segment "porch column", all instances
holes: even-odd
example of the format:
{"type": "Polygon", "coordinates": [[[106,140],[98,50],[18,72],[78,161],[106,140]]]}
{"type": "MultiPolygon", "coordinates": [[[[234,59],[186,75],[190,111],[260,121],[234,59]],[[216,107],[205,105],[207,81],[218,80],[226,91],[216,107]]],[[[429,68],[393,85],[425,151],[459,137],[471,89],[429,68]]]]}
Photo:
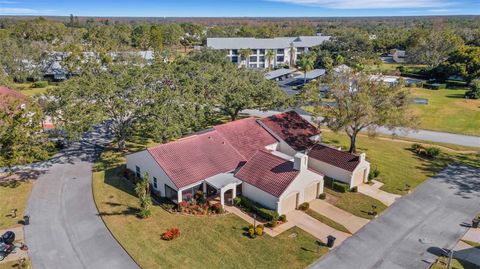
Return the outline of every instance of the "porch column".
{"type": "Polygon", "coordinates": [[[224,207],[224,191],[222,190],[220,190],[220,194],[221,206],[224,207]]]}
{"type": "Polygon", "coordinates": [[[208,183],[204,182],[202,184],[202,190],[204,194],[205,197],[207,194],[207,184],[208,183]]]}
{"type": "Polygon", "coordinates": [[[178,190],[177,195],[177,199],[178,203],[182,202],[182,191],[180,190],[178,190]]]}
{"type": "Polygon", "coordinates": [[[236,184],[232,189],[232,202],[233,200],[234,199],[236,198],[236,184]]]}

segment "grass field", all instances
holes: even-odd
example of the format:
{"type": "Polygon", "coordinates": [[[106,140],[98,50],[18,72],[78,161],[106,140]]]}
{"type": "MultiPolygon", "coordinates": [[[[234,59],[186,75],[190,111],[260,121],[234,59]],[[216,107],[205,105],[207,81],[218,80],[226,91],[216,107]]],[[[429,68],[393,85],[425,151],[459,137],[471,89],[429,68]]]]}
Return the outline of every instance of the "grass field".
{"type": "Polygon", "coordinates": [[[335,202],[330,202],[335,206],[348,212],[356,216],[361,217],[367,219],[373,219],[375,216],[368,213],[372,210],[372,206],[376,206],[376,211],[378,215],[385,210],[387,206],[380,202],[380,201],[368,196],[361,193],[355,193],[351,192],[341,193],[334,191],[328,188],[325,188],[325,192],[329,195],[337,197],[335,202]]]}
{"type": "Polygon", "coordinates": [[[32,187],[32,182],[20,182],[18,186],[14,187],[13,185],[9,184],[4,184],[0,185],[0,229],[13,228],[11,227],[21,226],[18,222],[22,219],[29,194],[30,194],[32,187]],[[16,218],[12,218],[10,214],[13,208],[18,209],[16,218]]]}
{"type": "Polygon", "coordinates": [[[351,233],[346,227],[339,223],[311,209],[309,209],[305,211],[305,213],[316,219],[324,224],[325,224],[339,231],[341,231],[347,233],[351,233]]]}
{"type": "MultiPolygon", "coordinates": [[[[474,166],[480,166],[480,153],[474,154],[459,153],[452,150],[442,149],[442,154],[435,160],[423,158],[418,156],[410,150],[411,142],[401,141],[394,141],[378,138],[372,138],[361,134],[358,138],[357,147],[359,152],[365,152],[369,161],[370,161],[373,169],[376,167],[381,173],[377,179],[385,184],[381,189],[393,193],[404,195],[405,184],[409,185],[413,188],[420,184],[428,178],[436,174],[450,163],[462,163],[474,166]]],[[[349,141],[346,135],[329,132],[323,132],[322,139],[325,143],[337,146],[341,146],[343,149],[348,148],[349,141]]]]}
{"type": "Polygon", "coordinates": [[[304,268],[327,252],[327,248],[317,244],[316,239],[300,229],[293,228],[274,238],[267,235],[255,239],[251,239],[243,235],[244,230],[248,223],[232,214],[217,217],[195,216],[184,216],[169,213],[158,206],[153,206],[153,215],[150,219],[140,220],[135,216],[138,200],[133,193],[133,186],[127,181],[120,177],[122,169],[119,165],[125,161],[122,157],[107,151],[97,165],[93,180],[94,195],[97,206],[103,219],[113,234],[139,264],[143,268],[297,268],[304,268]],[[182,236],[173,241],[164,241],[160,239],[160,234],[170,227],[179,227],[182,236]]]}
{"type": "Polygon", "coordinates": [[[448,89],[434,90],[419,88],[412,88],[412,97],[425,98],[429,100],[429,104],[425,105],[412,105],[413,111],[419,118],[420,122],[419,128],[439,131],[480,136],[480,100],[474,100],[464,99],[465,90],[448,89]]]}
{"type": "Polygon", "coordinates": [[[26,95],[31,97],[45,94],[46,93],[48,89],[53,89],[59,86],[55,86],[51,85],[44,88],[34,88],[32,87],[32,83],[17,83],[14,85],[14,89],[18,90],[22,93],[26,95]]]}

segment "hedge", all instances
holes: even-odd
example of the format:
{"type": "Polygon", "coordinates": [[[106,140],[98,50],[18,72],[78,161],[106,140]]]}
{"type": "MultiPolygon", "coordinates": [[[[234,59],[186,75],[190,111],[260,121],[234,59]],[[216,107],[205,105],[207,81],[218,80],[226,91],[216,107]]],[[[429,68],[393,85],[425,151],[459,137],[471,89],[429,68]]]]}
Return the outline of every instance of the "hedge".
{"type": "Polygon", "coordinates": [[[44,88],[48,86],[49,85],[48,81],[37,81],[33,83],[33,88],[44,88]]]}
{"type": "Polygon", "coordinates": [[[275,220],[277,220],[279,216],[277,212],[273,210],[266,208],[259,204],[243,196],[236,196],[240,198],[240,205],[252,213],[254,213],[260,217],[268,221],[275,220]]]}
{"type": "Polygon", "coordinates": [[[337,181],[331,178],[327,177],[324,178],[325,185],[327,188],[332,189],[335,191],[342,193],[348,192],[350,189],[349,184],[337,181]]]}
{"type": "Polygon", "coordinates": [[[424,75],[420,74],[414,73],[401,72],[401,76],[403,77],[407,77],[419,79],[428,79],[428,77],[424,75]]]}
{"type": "Polygon", "coordinates": [[[448,88],[464,88],[468,86],[467,82],[454,80],[446,80],[445,82],[448,88]]]}
{"type": "Polygon", "coordinates": [[[447,85],[445,84],[436,84],[424,83],[423,86],[424,88],[436,90],[442,89],[446,89],[447,85]]]}

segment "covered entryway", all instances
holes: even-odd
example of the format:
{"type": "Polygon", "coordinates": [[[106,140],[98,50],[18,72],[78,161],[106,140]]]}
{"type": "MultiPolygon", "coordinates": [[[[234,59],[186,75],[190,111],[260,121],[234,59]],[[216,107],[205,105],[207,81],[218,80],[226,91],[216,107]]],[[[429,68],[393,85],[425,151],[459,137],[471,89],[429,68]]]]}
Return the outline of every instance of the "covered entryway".
{"type": "Polygon", "coordinates": [[[319,192],[320,182],[317,182],[313,183],[309,186],[306,187],[304,192],[305,202],[308,202],[313,200],[317,198],[319,194],[319,192]]]}
{"type": "Polygon", "coordinates": [[[353,177],[352,183],[350,187],[358,186],[359,185],[363,183],[364,183],[367,178],[368,175],[366,174],[367,172],[367,168],[362,168],[364,169],[361,169],[354,174],[353,177]]]}
{"type": "Polygon", "coordinates": [[[282,200],[281,205],[281,212],[284,214],[294,210],[298,207],[298,198],[299,194],[300,193],[296,192],[291,194],[290,195],[282,200]]]}
{"type": "Polygon", "coordinates": [[[222,206],[224,206],[227,199],[230,203],[236,197],[237,193],[237,186],[241,184],[242,181],[234,177],[234,175],[230,173],[223,173],[211,177],[206,179],[204,183],[204,192],[207,191],[207,185],[217,190],[216,194],[220,194],[220,201],[222,206]]]}

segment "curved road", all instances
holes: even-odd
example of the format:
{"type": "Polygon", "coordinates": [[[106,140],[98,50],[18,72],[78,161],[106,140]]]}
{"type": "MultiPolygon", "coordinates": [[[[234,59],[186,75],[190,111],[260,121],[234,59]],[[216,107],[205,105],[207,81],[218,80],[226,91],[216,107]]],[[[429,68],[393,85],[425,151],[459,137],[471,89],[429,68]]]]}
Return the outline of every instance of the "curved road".
{"type": "MultiPolygon", "coordinates": [[[[402,137],[419,140],[429,141],[433,142],[453,144],[458,145],[470,147],[480,147],[480,137],[449,133],[432,131],[424,130],[412,130],[392,132],[393,131],[383,127],[378,128],[378,133],[385,135],[396,135],[402,137]]],[[[265,117],[273,115],[282,112],[273,110],[264,111],[249,109],[241,111],[241,113],[253,116],[260,117],[265,117]]],[[[298,109],[295,110],[304,117],[308,121],[312,122],[312,116],[308,112],[298,109]]]]}
{"type": "Polygon", "coordinates": [[[34,268],[39,269],[57,269],[115,268],[122,269],[139,268],[108,231],[99,215],[93,199],[92,190],[92,167],[94,159],[100,151],[101,145],[108,142],[101,129],[96,130],[100,132],[93,133],[47,162],[36,164],[31,167],[41,173],[34,186],[27,205],[26,214],[30,215],[30,225],[24,226],[26,243],[29,247],[29,255],[34,268]]]}

